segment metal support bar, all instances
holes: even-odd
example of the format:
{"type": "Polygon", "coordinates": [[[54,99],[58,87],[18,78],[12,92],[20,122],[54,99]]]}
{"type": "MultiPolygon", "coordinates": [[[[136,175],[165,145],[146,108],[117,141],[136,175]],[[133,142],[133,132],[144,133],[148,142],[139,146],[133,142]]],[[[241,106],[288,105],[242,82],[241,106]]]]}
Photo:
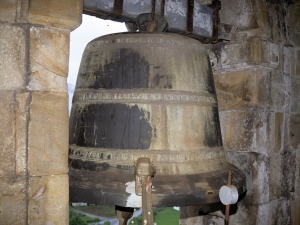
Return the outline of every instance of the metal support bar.
{"type": "MultiPolygon", "coordinates": [[[[228,204],[227,206],[226,204],[225,213],[225,217],[224,224],[227,225],[229,224],[229,216],[230,208],[230,204],[228,204]]],[[[227,186],[231,187],[229,186],[231,186],[232,176],[232,172],[230,169],[228,172],[228,181],[227,186]]]]}
{"type": "Polygon", "coordinates": [[[152,179],[150,179],[154,176],[155,170],[151,164],[149,158],[145,157],[142,157],[137,160],[135,175],[136,177],[136,184],[135,191],[137,195],[142,195],[142,209],[143,225],[153,225],[153,217],[152,198],[151,194],[152,190],[152,179]]]}
{"type": "Polygon", "coordinates": [[[143,225],[153,225],[153,216],[152,199],[151,192],[152,188],[151,187],[152,185],[151,180],[151,176],[147,176],[149,177],[143,177],[141,178],[142,182],[142,209],[143,225]]]}

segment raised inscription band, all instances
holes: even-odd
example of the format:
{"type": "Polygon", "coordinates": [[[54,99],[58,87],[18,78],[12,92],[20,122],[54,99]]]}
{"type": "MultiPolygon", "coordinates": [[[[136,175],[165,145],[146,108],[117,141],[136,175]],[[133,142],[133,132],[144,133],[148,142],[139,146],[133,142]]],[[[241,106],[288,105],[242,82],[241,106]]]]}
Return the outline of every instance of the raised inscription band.
{"type": "Polygon", "coordinates": [[[179,93],[172,93],[169,91],[160,91],[160,93],[153,93],[145,92],[130,90],[130,92],[119,91],[113,90],[104,90],[92,91],[89,89],[82,89],[84,90],[79,90],[74,93],[73,102],[74,103],[78,101],[87,101],[85,100],[94,101],[152,101],[161,101],[181,103],[200,103],[212,105],[216,105],[217,101],[215,95],[210,94],[198,93],[197,94],[193,93],[185,93],[187,92],[179,93]]]}
{"type": "Polygon", "coordinates": [[[222,147],[219,147],[194,151],[158,151],[152,150],[142,151],[138,150],[116,149],[88,148],[80,147],[72,145],[74,146],[70,146],[69,157],[71,168],[89,170],[93,167],[92,171],[98,172],[110,168],[115,168],[133,172],[135,167],[136,160],[141,157],[148,157],[151,161],[156,169],[156,174],[161,175],[170,174],[174,175],[178,174],[192,174],[218,170],[222,170],[227,164],[222,147]]]}
{"type": "Polygon", "coordinates": [[[105,36],[101,38],[104,40],[95,40],[87,45],[86,50],[89,51],[96,51],[99,49],[114,47],[117,48],[119,44],[120,45],[124,46],[128,45],[132,45],[136,46],[138,44],[147,45],[151,45],[151,46],[155,45],[158,46],[160,45],[165,47],[167,45],[176,46],[176,48],[194,49],[201,50],[205,50],[205,47],[195,40],[191,39],[188,40],[189,42],[188,46],[187,44],[187,40],[182,40],[179,39],[174,36],[172,38],[168,39],[161,37],[161,35],[156,36],[154,35],[151,37],[146,37],[146,34],[144,38],[143,36],[137,37],[117,37],[117,35],[115,39],[109,38],[108,37],[105,41],[105,36]]]}
{"type": "Polygon", "coordinates": [[[81,147],[74,145],[70,145],[69,152],[69,158],[78,158],[85,160],[106,161],[115,161],[122,162],[120,161],[131,162],[135,161],[141,157],[149,157],[152,161],[159,162],[182,162],[203,161],[216,158],[224,158],[224,152],[223,147],[218,147],[210,148],[195,150],[184,151],[158,150],[147,150],[121,149],[117,149],[95,148],[81,147]]]}

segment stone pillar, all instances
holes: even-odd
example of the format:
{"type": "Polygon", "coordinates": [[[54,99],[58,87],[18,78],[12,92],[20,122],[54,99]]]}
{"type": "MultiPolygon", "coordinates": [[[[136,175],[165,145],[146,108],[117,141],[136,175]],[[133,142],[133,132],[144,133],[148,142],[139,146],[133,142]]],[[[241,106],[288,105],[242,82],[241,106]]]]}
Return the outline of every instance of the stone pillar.
{"type": "Polygon", "coordinates": [[[46,224],[68,224],[69,211],[68,206],[68,168],[67,164],[68,146],[68,104],[67,83],[70,31],[81,25],[82,5],[82,0],[0,0],[0,7],[0,116],[1,120],[0,127],[0,221],[0,225],[15,224],[25,225],[46,224]]]}
{"type": "Polygon", "coordinates": [[[292,61],[293,62],[291,69],[291,103],[289,121],[289,138],[290,142],[289,145],[291,149],[295,152],[293,156],[295,161],[295,176],[289,184],[295,188],[292,190],[293,196],[291,203],[291,225],[295,225],[300,224],[300,160],[300,13],[300,1],[296,0],[294,5],[289,6],[289,24],[290,28],[291,44],[294,49],[294,53],[292,61]]]}
{"type": "MultiPolygon", "coordinates": [[[[230,224],[241,225],[253,225],[257,224],[272,225],[300,224],[299,213],[300,209],[299,194],[300,179],[299,175],[300,121],[300,95],[299,38],[300,34],[299,1],[291,5],[282,1],[244,0],[221,0],[222,7],[220,14],[221,32],[219,36],[224,41],[219,43],[208,46],[212,63],[219,107],[222,134],[227,160],[242,170],[247,178],[247,192],[245,198],[232,207],[230,219],[230,224]]],[[[203,224],[224,224],[223,214],[220,210],[212,215],[200,216],[200,212],[190,209],[181,211],[181,225],[203,224]],[[183,215],[187,212],[193,212],[188,215],[183,215]]]]}

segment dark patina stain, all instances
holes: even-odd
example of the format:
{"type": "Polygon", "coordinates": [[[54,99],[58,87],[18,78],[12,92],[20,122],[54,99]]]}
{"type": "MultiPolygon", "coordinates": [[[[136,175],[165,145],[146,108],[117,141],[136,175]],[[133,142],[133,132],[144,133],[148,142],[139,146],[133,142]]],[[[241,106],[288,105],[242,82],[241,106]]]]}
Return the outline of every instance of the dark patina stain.
{"type": "Polygon", "coordinates": [[[85,161],[87,162],[84,162],[83,168],[86,170],[93,171],[95,171],[97,167],[97,164],[95,162],[89,161],[85,161]]]}
{"type": "MultiPolygon", "coordinates": [[[[135,88],[148,88],[149,78],[149,64],[144,57],[143,57],[137,52],[131,49],[122,48],[111,57],[107,59],[104,64],[93,71],[89,71],[89,74],[79,74],[82,84],[89,83],[88,89],[89,88],[96,88],[94,89],[103,88],[111,89],[116,88],[124,88],[128,89],[135,88]],[[90,80],[94,81],[90,83],[90,80]]],[[[98,59],[91,60],[91,56],[96,57],[96,55],[89,55],[87,59],[87,66],[94,61],[98,59]]],[[[102,59],[99,56],[99,61],[102,59]]]]}
{"type": "Polygon", "coordinates": [[[107,171],[110,167],[110,164],[109,164],[105,162],[103,163],[98,164],[98,169],[97,170],[99,170],[99,168],[100,168],[105,171],[106,169],[107,171]]]}
{"type": "Polygon", "coordinates": [[[220,127],[219,116],[217,107],[213,107],[212,109],[213,117],[213,121],[210,121],[210,119],[207,119],[205,125],[205,133],[204,131],[205,139],[205,145],[209,147],[220,146],[222,145],[221,131],[220,127]]]}
{"type": "Polygon", "coordinates": [[[158,74],[155,74],[152,80],[151,87],[159,88],[172,89],[172,80],[171,76],[164,75],[160,74],[156,73],[158,74]]]}
{"type": "Polygon", "coordinates": [[[144,110],[139,109],[137,105],[131,106],[123,104],[92,104],[88,105],[83,109],[78,109],[73,111],[72,120],[70,126],[72,132],[76,133],[69,136],[71,137],[70,143],[74,143],[79,146],[106,148],[129,149],[148,149],[150,146],[152,134],[152,128],[149,123],[150,113],[144,110]]]}
{"type": "MultiPolygon", "coordinates": [[[[213,94],[217,93],[215,91],[215,86],[214,82],[212,69],[211,66],[208,66],[207,74],[206,79],[205,83],[206,82],[207,91],[212,94],[213,94]]],[[[207,58],[208,65],[210,65],[210,59],[208,55],[207,58]]]]}
{"type": "Polygon", "coordinates": [[[81,169],[83,167],[84,163],[82,160],[78,159],[79,160],[72,160],[70,166],[71,164],[71,168],[72,167],[75,169],[81,169]]]}

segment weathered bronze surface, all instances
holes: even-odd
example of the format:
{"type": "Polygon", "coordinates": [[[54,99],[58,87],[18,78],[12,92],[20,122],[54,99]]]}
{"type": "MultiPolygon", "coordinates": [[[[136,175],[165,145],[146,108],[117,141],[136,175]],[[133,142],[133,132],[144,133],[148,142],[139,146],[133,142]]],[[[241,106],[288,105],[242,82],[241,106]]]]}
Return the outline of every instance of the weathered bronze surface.
{"type": "Polygon", "coordinates": [[[83,55],[77,80],[76,89],[73,99],[70,121],[70,149],[69,153],[70,201],[80,201],[97,204],[126,206],[131,207],[141,207],[141,196],[135,195],[135,164],[137,159],[141,157],[149,157],[157,171],[153,177],[152,200],[154,206],[185,206],[211,203],[219,201],[218,192],[221,186],[227,183],[228,169],[232,170],[232,184],[236,186],[240,194],[245,191],[245,176],[236,168],[226,162],[223,150],[215,91],[210,63],[205,47],[198,41],[182,36],[163,33],[122,33],[97,38],[88,44],[83,55]]]}

